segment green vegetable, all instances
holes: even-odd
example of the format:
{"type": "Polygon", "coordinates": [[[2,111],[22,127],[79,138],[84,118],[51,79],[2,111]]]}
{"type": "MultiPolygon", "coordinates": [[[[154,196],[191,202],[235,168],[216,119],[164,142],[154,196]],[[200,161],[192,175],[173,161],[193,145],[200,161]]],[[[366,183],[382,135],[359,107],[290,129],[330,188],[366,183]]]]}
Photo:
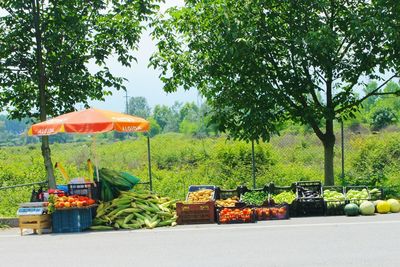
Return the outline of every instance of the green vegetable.
{"type": "Polygon", "coordinates": [[[365,200],[369,199],[369,195],[367,189],[366,190],[365,188],[360,191],[358,190],[350,189],[346,194],[346,199],[351,201],[356,204],[359,205],[365,200]]]}
{"type": "Polygon", "coordinates": [[[296,196],[294,192],[289,191],[285,191],[273,196],[272,198],[276,204],[280,204],[285,203],[290,204],[295,200],[296,196]]]}
{"type": "Polygon", "coordinates": [[[360,205],[359,209],[361,214],[364,215],[373,215],[375,211],[375,207],[373,203],[369,201],[365,201],[360,205]]]}
{"type": "Polygon", "coordinates": [[[344,194],[336,191],[332,191],[327,189],[325,191],[324,189],[323,196],[324,199],[327,203],[327,207],[328,209],[339,208],[343,206],[345,202],[345,198],[344,194]]]}
{"type": "Polygon", "coordinates": [[[359,208],[356,204],[352,203],[345,205],[344,211],[347,216],[355,216],[359,215],[359,208]]]}
{"type": "Polygon", "coordinates": [[[377,200],[382,198],[381,191],[377,188],[375,188],[369,191],[372,201],[373,200],[377,200]]]}
{"type": "Polygon", "coordinates": [[[243,194],[241,200],[248,205],[254,205],[259,206],[263,204],[268,197],[268,193],[261,191],[250,191],[243,194]]]}

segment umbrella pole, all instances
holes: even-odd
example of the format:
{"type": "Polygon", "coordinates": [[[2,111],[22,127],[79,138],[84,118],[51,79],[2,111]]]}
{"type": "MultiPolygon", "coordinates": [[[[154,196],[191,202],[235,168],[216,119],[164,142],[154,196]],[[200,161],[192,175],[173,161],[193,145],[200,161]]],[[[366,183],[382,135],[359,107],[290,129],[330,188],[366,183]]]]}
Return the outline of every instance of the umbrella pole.
{"type": "Polygon", "coordinates": [[[148,162],[148,169],[149,179],[150,191],[152,191],[152,179],[151,164],[150,147],[150,137],[148,132],[147,139],[147,146],[148,162]]]}
{"type": "Polygon", "coordinates": [[[99,181],[99,174],[98,161],[96,153],[96,137],[94,134],[92,139],[93,141],[92,150],[95,162],[96,171],[97,181],[98,183],[99,181]]]}

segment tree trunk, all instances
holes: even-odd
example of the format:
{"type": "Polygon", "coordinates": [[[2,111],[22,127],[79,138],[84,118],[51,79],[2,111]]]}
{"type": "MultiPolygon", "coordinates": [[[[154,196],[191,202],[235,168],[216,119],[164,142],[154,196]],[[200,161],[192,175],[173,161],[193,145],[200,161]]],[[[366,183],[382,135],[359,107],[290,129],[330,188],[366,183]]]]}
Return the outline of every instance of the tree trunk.
{"type": "Polygon", "coordinates": [[[324,149],[324,161],[325,185],[334,185],[334,152],[335,138],[333,126],[333,120],[328,119],[326,125],[326,132],[322,141],[323,141],[324,149]]]}
{"type": "Polygon", "coordinates": [[[42,152],[42,155],[44,159],[44,163],[45,165],[49,188],[51,188],[55,189],[56,187],[56,183],[54,175],[54,171],[52,162],[51,157],[51,153],[49,143],[49,137],[47,136],[43,136],[42,139],[42,144],[41,148],[42,152]]]}
{"type": "Polygon", "coordinates": [[[331,141],[327,141],[323,142],[324,148],[324,177],[325,179],[324,184],[329,186],[334,184],[334,145],[335,143],[333,138],[333,142],[331,141]]]}
{"type": "MultiPolygon", "coordinates": [[[[44,65],[43,60],[42,35],[40,21],[40,0],[32,0],[33,15],[33,19],[35,31],[36,49],[36,56],[38,75],[39,101],[40,121],[46,121],[47,117],[46,106],[46,78],[44,65]]],[[[42,144],[41,148],[49,186],[49,188],[55,188],[56,184],[54,175],[54,171],[52,162],[48,136],[42,136],[42,144]]]]}

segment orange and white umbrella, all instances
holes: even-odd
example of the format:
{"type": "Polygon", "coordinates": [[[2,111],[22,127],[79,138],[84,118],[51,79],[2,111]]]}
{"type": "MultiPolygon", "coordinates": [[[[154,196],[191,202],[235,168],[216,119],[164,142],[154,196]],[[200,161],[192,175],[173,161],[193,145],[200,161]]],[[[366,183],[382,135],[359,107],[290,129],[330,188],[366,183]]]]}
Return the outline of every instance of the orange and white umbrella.
{"type": "Polygon", "coordinates": [[[89,109],[68,113],[31,126],[29,130],[29,135],[42,136],[51,135],[59,133],[79,133],[83,134],[102,133],[111,131],[126,132],[146,132],[149,130],[150,126],[149,122],[142,118],[115,112],[91,108],[89,109]]]}

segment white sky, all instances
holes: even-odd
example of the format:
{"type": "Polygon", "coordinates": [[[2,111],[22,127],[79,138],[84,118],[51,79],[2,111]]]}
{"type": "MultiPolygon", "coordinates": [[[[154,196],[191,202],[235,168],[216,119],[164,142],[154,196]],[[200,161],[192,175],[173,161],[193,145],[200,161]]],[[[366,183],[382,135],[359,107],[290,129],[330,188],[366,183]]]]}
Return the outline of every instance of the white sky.
{"type": "MultiPolygon", "coordinates": [[[[116,60],[110,59],[109,66],[113,74],[129,79],[126,85],[129,96],[143,96],[147,99],[150,106],[153,107],[158,104],[172,105],[175,101],[184,102],[194,102],[198,103],[201,99],[198,95],[197,90],[185,91],[182,89],[175,93],[168,94],[163,91],[163,84],[158,77],[160,72],[148,67],[150,55],[155,51],[155,41],[151,40],[149,29],[143,33],[139,46],[139,50],[134,54],[138,61],[137,65],[133,63],[131,68],[123,68],[116,60]]],[[[114,90],[112,96],[107,97],[105,102],[97,101],[92,101],[90,104],[94,107],[118,111],[125,111],[125,91],[118,91],[114,90]]],[[[183,5],[184,1],[182,0],[166,0],[166,3],[161,4],[161,12],[170,7],[183,5]]]]}

